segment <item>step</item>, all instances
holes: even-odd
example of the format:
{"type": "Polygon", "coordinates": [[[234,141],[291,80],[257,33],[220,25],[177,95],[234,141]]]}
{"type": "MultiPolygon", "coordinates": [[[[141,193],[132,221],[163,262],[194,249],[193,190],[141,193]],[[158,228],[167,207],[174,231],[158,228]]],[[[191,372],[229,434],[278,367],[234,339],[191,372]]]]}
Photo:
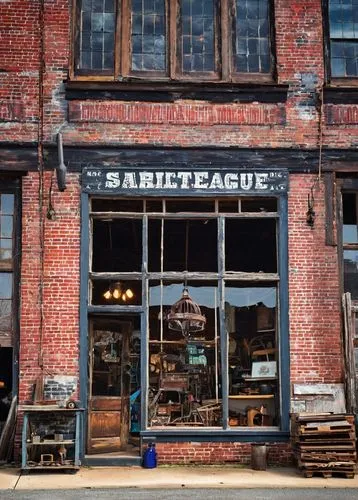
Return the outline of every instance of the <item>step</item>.
{"type": "Polygon", "coordinates": [[[140,456],[126,455],[119,455],[117,456],[113,455],[109,456],[99,455],[85,455],[82,461],[82,465],[87,466],[101,466],[105,467],[118,466],[142,466],[142,459],[140,456]]]}

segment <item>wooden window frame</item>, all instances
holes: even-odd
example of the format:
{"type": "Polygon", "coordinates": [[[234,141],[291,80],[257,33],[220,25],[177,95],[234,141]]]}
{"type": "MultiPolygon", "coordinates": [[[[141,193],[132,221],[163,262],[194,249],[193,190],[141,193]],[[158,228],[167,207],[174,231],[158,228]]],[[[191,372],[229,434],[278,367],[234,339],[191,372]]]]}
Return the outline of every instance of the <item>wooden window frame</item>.
{"type": "Polygon", "coordinates": [[[182,72],[180,68],[181,61],[180,46],[178,42],[180,35],[179,0],[165,0],[166,16],[167,72],[145,71],[131,71],[130,64],[131,59],[130,28],[130,0],[115,0],[116,10],[116,22],[114,64],[114,71],[106,70],[91,70],[75,69],[78,63],[80,23],[79,9],[81,0],[74,0],[72,8],[71,53],[71,61],[69,74],[70,80],[94,81],[137,82],[183,82],[246,83],[273,83],[276,78],[275,53],[275,17],[274,8],[275,0],[268,0],[269,6],[269,34],[270,56],[270,71],[266,73],[244,72],[234,72],[234,46],[235,42],[234,23],[234,0],[214,0],[217,15],[215,19],[216,31],[214,37],[216,70],[212,72],[182,72]],[[128,43],[123,42],[128,39],[128,43]]]}
{"type": "MultiPolygon", "coordinates": [[[[324,37],[324,48],[325,70],[325,78],[326,82],[333,86],[340,86],[353,87],[358,85],[358,75],[355,77],[351,76],[347,77],[338,77],[332,76],[331,67],[331,40],[345,40],[349,41],[352,39],[345,39],[331,38],[330,33],[329,10],[329,0],[322,0],[323,25],[324,37]]],[[[358,39],[353,40],[358,44],[358,39]]]]}

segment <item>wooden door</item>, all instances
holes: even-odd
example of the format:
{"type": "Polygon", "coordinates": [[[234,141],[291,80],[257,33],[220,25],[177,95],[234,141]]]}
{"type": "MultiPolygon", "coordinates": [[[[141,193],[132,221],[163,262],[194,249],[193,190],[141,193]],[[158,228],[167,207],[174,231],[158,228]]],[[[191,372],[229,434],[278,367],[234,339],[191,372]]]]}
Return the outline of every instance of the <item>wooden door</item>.
{"type": "Polygon", "coordinates": [[[128,443],[130,424],[130,411],[129,407],[130,401],[130,347],[131,323],[123,321],[115,322],[111,321],[110,328],[106,329],[92,326],[90,337],[89,370],[89,392],[88,445],[88,454],[105,453],[124,450],[128,443]]]}

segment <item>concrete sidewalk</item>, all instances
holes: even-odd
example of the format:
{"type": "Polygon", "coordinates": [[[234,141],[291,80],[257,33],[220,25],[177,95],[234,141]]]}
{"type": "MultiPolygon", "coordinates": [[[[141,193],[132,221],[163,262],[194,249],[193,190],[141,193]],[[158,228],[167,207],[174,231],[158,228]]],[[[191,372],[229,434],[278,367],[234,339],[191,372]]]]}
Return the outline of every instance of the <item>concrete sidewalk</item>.
{"type": "Polygon", "coordinates": [[[99,467],[83,467],[75,474],[66,474],[60,471],[48,472],[43,471],[31,472],[27,475],[22,475],[20,470],[15,468],[8,468],[0,469],[0,490],[8,489],[25,490],[52,489],[109,488],[124,488],[128,487],[139,488],[247,488],[358,488],[358,475],[353,479],[338,477],[326,479],[320,477],[306,478],[302,477],[297,469],[291,468],[270,468],[265,471],[255,471],[251,469],[232,466],[163,466],[153,469],[146,469],[139,467],[115,467],[111,468],[99,467]]]}

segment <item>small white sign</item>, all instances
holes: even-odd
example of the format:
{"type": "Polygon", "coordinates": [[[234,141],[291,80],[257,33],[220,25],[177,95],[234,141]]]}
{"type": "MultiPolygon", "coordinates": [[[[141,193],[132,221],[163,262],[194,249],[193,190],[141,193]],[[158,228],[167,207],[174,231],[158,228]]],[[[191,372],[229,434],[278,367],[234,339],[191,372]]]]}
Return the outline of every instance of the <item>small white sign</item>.
{"type": "Polygon", "coordinates": [[[276,361],[267,361],[263,362],[253,362],[252,365],[252,372],[251,376],[256,378],[275,377],[277,376],[277,366],[276,361]]]}

